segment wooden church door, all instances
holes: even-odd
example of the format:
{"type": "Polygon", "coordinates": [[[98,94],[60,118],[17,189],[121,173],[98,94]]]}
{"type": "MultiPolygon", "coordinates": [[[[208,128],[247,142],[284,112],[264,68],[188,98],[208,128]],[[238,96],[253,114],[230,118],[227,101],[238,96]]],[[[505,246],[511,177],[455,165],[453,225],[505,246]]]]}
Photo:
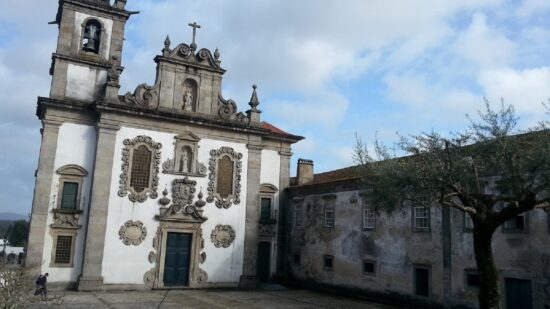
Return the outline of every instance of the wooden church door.
{"type": "Polygon", "coordinates": [[[192,234],[178,233],[167,233],[166,250],[164,268],[164,276],[163,281],[165,286],[187,286],[189,282],[189,272],[190,258],[192,238],[192,234]]]}
{"type": "Polygon", "coordinates": [[[257,267],[257,275],[260,282],[265,282],[269,281],[270,273],[270,242],[261,242],[258,244],[257,267]]]}

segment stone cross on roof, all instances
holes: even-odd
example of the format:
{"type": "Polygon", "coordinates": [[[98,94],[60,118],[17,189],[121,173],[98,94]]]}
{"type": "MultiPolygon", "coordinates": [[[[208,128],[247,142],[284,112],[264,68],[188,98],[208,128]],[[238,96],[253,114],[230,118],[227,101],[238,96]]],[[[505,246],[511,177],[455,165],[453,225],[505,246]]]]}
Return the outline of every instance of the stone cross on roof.
{"type": "Polygon", "coordinates": [[[191,47],[196,48],[195,37],[196,39],[196,30],[197,28],[201,28],[201,26],[195,22],[191,23],[188,24],[188,25],[193,28],[193,34],[191,47]]]}

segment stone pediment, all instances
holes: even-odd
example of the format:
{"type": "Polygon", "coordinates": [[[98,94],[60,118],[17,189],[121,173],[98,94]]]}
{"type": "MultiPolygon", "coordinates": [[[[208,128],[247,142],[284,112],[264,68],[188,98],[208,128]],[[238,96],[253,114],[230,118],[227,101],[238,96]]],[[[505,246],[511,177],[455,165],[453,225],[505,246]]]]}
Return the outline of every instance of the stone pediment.
{"type": "Polygon", "coordinates": [[[175,135],[175,139],[180,140],[182,140],[196,142],[200,141],[200,138],[196,135],[190,132],[186,131],[186,132],[179,134],[176,137],[175,135]]]}
{"type": "MultiPolygon", "coordinates": [[[[205,48],[200,49],[199,51],[195,53],[195,50],[190,46],[184,43],[177,45],[174,49],[170,49],[169,44],[169,40],[167,37],[168,41],[168,46],[165,40],[165,49],[163,49],[163,53],[162,57],[172,60],[179,61],[185,63],[185,64],[198,65],[212,69],[222,73],[226,71],[221,68],[219,58],[219,52],[220,51],[216,50],[213,55],[210,50],[205,48]]],[[[157,62],[162,58],[157,57],[157,62]]]]}

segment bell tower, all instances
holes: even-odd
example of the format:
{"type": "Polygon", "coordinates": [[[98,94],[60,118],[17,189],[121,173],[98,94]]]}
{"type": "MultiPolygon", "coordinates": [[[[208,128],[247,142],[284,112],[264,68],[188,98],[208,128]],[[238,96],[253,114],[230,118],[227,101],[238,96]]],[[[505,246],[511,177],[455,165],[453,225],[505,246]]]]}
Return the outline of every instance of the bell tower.
{"type": "MultiPolygon", "coordinates": [[[[59,7],[56,20],[52,22],[58,25],[59,33],[56,51],[52,56],[52,65],[50,71],[52,78],[50,98],[60,100],[68,100],[92,103],[105,97],[105,90],[107,82],[112,86],[113,75],[117,76],[122,72],[121,61],[125,24],[131,15],[137,13],[125,10],[126,0],[59,0],[59,7]]],[[[118,80],[116,86],[118,90],[118,80]]]]}

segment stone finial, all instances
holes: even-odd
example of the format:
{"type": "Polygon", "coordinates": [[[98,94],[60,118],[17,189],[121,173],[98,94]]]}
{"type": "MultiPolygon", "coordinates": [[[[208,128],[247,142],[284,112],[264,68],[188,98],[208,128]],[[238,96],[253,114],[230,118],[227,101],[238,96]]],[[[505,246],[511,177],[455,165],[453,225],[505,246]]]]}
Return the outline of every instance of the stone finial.
{"type": "Polygon", "coordinates": [[[219,49],[217,48],[216,48],[214,53],[214,57],[216,61],[219,61],[220,55],[219,49]]]}
{"type": "Polygon", "coordinates": [[[169,35],[167,35],[164,41],[164,47],[162,51],[164,56],[167,56],[169,54],[170,50],[171,41],[170,40],[169,35]]]}
{"type": "Polygon", "coordinates": [[[252,107],[246,112],[249,119],[251,125],[255,125],[258,126],[260,122],[260,117],[261,111],[256,108],[260,104],[258,99],[256,90],[257,86],[253,84],[252,89],[253,87],[253,91],[249,105],[252,107]]]}
{"type": "Polygon", "coordinates": [[[195,22],[187,24],[194,29],[193,30],[192,42],[190,46],[190,47],[193,51],[196,50],[197,46],[196,41],[195,43],[196,35],[196,30],[201,28],[201,26],[195,22]]]}
{"type": "Polygon", "coordinates": [[[257,85],[253,85],[252,88],[253,88],[253,92],[249,104],[252,108],[253,111],[257,111],[257,106],[260,104],[258,99],[256,89],[257,89],[257,85]]]}

